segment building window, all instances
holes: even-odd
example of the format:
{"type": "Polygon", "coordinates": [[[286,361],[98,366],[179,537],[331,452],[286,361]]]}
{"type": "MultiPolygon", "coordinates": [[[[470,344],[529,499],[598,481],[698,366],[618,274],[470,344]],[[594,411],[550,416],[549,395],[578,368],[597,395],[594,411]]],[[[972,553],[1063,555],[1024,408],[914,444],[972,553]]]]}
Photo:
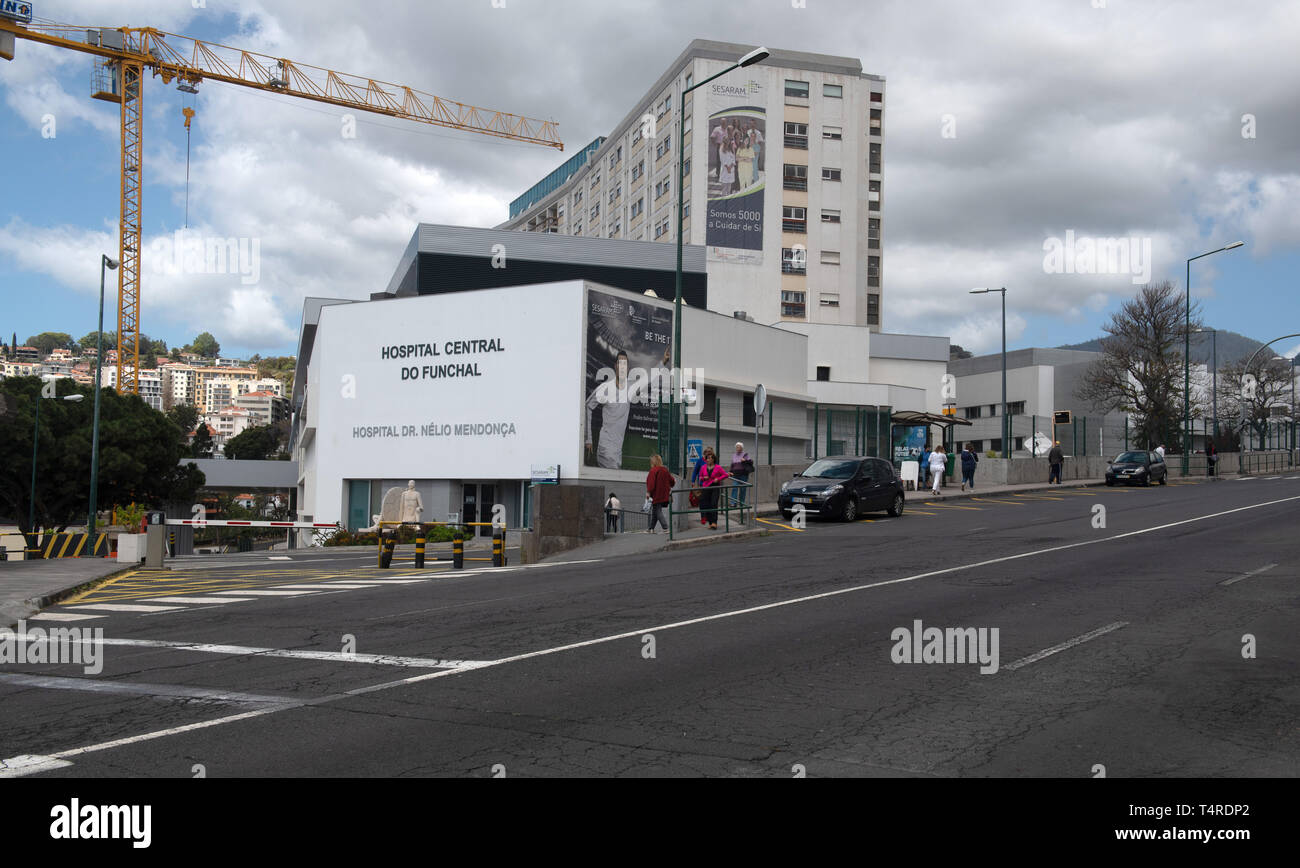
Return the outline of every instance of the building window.
{"type": "Polygon", "coordinates": [[[580,189],[574,192],[573,202],[575,206],[581,203],[583,198],[583,193],[580,189]]]}
{"type": "Polygon", "coordinates": [[[838,126],[823,126],[823,139],[838,141],[842,140],[842,128],[838,126]]]}
{"type": "Polygon", "coordinates": [[[806,251],[801,248],[782,248],[782,272],[790,274],[806,274],[806,251]]]}
{"type": "Polygon", "coordinates": [[[871,294],[869,293],[867,297],[867,315],[868,325],[880,325],[880,298],[879,294],[871,294]]]}
{"type": "Polygon", "coordinates": [[[843,89],[841,85],[823,84],[823,96],[829,98],[842,98],[843,94],[843,89]]]}
{"type": "Polygon", "coordinates": [[[691,166],[691,159],[686,159],[683,163],[683,176],[690,176],[691,166]]]}
{"type": "Polygon", "coordinates": [[[881,173],[881,145],[873,143],[869,145],[869,169],[870,173],[877,174],[881,173]]]}
{"type": "Polygon", "coordinates": [[[589,219],[594,220],[598,218],[600,214],[600,206],[597,202],[591,209],[589,215],[589,219]]]}
{"type": "Polygon", "coordinates": [[[642,213],[644,209],[644,198],[638,198],[632,205],[630,209],[630,215],[633,219],[642,213]]]}
{"type": "Polygon", "coordinates": [[[840,306],[839,295],[838,293],[822,293],[820,296],[820,305],[826,307],[834,307],[838,308],[840,306]]]}
{"type": "Polygon", "coordinates": [[[833,265],[840,265],[840,253],[837,251],[822,251],[820,257],[820,261],[822,264],[833,265]]]}
{"type": "Polygon", "coordinates": [[[879,109],[870,109],[869,129],[870,135],[881,135],[882,117],[882,111],[879,109]]]}
{"type": "Polygon", "coordinates": [[[783,231],[795,233],[806,234],[807,229],[806,208],[802,207],[783,206],[783,231]]]}
{"type": "Polygon", "coordinates": [[[880,92],[871,92],[870,97],[870,102],[883,102],[883,94],[880,92]]]}
{"type": "Polygon", "coordinates": [[[641,177],[644,172],[644,160],[641,160],[632,167],[631,178],[634,181],[641,177]]]}
{"type": "Polygon", "coordinates": [[[662,119],[671,109],[671,94],[663,99],[659,105],[657,111],[657,119],[662,119]]]}
{"type": "Polygon", "coordinates": [[[868,218],[868,247],[871,249],[880,249],[880,218],[868,218]]]}
{"type": "Polygon", "coordinates": [[[982,418],[982,406],[972,406],[970,407],[962,408],[961,412],[964,417],[968,419],[973,419],[982,418]]]}
{"type": "Polygon", "coordinates": [[[656,146],[656,160],[660,159],[665,155],[671,153],[671,137],[664,137],[656,146]]]}
{"type": "Polygon", "coordinates": [[[803,165],[788,164],[784,164],[783,171],[783,189],[798,191],[807,191],[807,173],[808,167],[803,165]]]}
{"type": "Polygon", "coordinates": [[[688,72],[685,77],[684,88],[690,88],[693,84],[693,73],[688,72]]]}
{"type": "Polygon", "coordinates": [[[998,415],[998,405],[993,404],[988,405],[988,413],[989,417],[994,417],[998,415]]]}
{"type": "Polygon", "coordinates": [[[690,216],[691,211],[691,207],[689,202],[685,202],[683,208],[683,217],[685,218],[690,216]]]}
{"type": "Polygon", "coordinates": [[[789,148],[804,149],[808,149],[807,124],[800,123],[786,122],[785,125],[784,145],[789,148]]]}
{"type": "Polygon", "coordinates": [[[881,211],[880,203],[879,199],[871,199],[868,203],[868,211],[881,211]]]}
{"type": "Polygon", "coordinates": [[[880,287],[880,256],[876,255],[870,255],[868,259],[867,275],[869,287],[880,287]]]}
{"type": "Polygon", "coordinates": [[[682,134],[691,133],[693,128],[692,117],[686,116],[683,120],[683,127],[682,134]]]}
{"type": "Polygon", "coordinates": [[[841,182],[841,169],[835,168],[823,167],[822,172],[822,180],[841,182]]]}
{"type": "Polygon", "coordinates": [[[671,178],[665,178],[657,183],[655,189],[655,196],[656,200],[671,191],[671,178]]]}
{"type": "Polygon", "coordinates": [[[703,398],[699,420],[705,422],[713,422],[717,421],[716,415],[717,403],[717,387],[711,386],[705,386],[703,390],[703,398]]]}
{"type": "Polygon", "coordinates": [[[841,213],[837,210],[824,209],[821,213],[821,221],[824,223],[833,223],[837,224],[841,222],[841,213]]]}
{"type": "Polygon", "coordinates": [[[799,291],[781,291],[781,316],[788,317],[804,318],[806,315],[805,311],[806,303],[806,293],[799,291]]]}
{"type": "Polygon", "coordinates": [[[583,228],[581,223],[577,223],[574,229],[574,235],[582,235],[582,230],[583,228]]]}
{"type": "Polygon", "coordinates": [[[816,380],[820,382],[830,382],[830,366],[816,366],[816,380]]]}
{"type": "Polygon", "coordinates": [[[634,145],[641,141],[642,137],[642,131],[640,125],[638,124],[633,131],[631,142],[634,145]]]}
{"type": "Polygon", "coordinates": [[[795,97],[808,98],[809,94],[809,86],[808,82],[792,80],[785,80],[785,96],[790,97],[795,97]]]}
{"type": "Polygon", "coordinates": [[[1007,406],[1007,413],[1010,415],[1025,415],[1026,403],[1025,401],[1019,401],[1017,402],[1009,402],[1007,406]]]}

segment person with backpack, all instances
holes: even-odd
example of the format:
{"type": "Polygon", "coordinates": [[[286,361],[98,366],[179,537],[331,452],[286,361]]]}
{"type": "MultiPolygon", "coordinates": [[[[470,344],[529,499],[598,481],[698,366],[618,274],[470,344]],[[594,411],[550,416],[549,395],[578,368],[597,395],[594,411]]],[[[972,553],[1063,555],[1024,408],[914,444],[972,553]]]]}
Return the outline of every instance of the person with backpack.
{"type": "Polygon", "coordinates": [[[974,477],[979,458],[973,447],[972,443],[968,442],[965,446],[965,450],[961,453],[962,469],[962,491],[965,491],[968,483],[972,491],[974,488],[974,477]]]}

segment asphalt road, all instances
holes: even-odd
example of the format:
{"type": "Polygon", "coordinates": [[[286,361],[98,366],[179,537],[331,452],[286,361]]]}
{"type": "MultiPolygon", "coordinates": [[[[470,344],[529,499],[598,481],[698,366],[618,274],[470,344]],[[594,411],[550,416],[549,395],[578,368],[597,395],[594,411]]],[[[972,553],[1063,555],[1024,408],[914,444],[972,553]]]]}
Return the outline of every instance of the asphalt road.
{"type": "Polygon", "coordinates": [[[1300,534],[1300,474],[1281,477],[1137,489],[1070,489],[948,502],[911,499],[905,516],[775,531],[760,539],[612,560],[448,572],[374,569],[372,556],[292,554],[284,560],[216,558],[164,575],[131,574],[42,614],[79,620],[29,622],[28,627],[104,628],[103,672],[91,675],[79,664],[0,664],[0,757],[30,773],[69,777],[404,776],[1098,776],[1294,776],[1300,773],[1300,534]],[[928,627],[983,630],[985,661],[957,662],[946,647],[937,662],[895,662],[917,620],[928,627]]]}

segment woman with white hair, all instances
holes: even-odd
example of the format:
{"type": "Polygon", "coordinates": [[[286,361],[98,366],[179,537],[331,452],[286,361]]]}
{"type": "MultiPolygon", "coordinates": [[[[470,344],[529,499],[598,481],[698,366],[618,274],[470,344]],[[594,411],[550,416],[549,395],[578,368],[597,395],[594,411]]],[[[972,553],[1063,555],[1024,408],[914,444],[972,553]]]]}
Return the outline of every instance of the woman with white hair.
{"type": "MultiPolygon", "coordinates": [[[[730,474],[739,484],[733,487],[733,505],[745,506],[747,498],[748,480],[754,469],[754,464],[748,453],[744,449],[743,442],[736,442],[729,470],[730,474]]],[[[744,511],[742,510],[739,515],[740,522],[744,523],[744,511]]]]}

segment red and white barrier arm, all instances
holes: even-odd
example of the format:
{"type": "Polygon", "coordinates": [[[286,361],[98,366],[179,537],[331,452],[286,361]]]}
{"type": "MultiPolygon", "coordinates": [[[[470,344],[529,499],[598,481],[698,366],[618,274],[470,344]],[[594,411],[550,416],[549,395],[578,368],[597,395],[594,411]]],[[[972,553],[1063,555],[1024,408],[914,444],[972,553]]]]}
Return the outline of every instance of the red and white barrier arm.
{"type": "Polygon", "coordinates": [[[335,523],[288,522],[266,521],[209,520],[193,520],[167,519],[165,523],[169,526],[195,526],[200,527],[223,526],[287,528],[310,529],[334,528],[339,526],[335,523]]]}

